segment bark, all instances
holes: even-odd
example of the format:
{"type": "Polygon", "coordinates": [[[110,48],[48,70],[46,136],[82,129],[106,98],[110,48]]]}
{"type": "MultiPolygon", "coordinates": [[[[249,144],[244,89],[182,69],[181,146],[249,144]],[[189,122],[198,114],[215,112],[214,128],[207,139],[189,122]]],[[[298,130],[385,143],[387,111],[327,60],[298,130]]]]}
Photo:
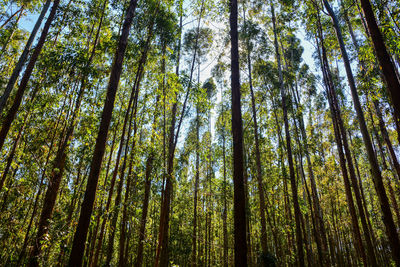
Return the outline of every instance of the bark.
{"type": "Polygon", "coordinates": [[[247,267],[247,254],[246,231],[246,210],[244,182],[243,144],[243,136],[241,106],[240,78],[238,40],[238,4],[237,0],[230,0],[229,4],[230,10],[230,29],[231,51],[231,98],[232,120],[233,152],[233,171],[234,193],[234,261],[236,266],[247,267]]]}
{"type": "Polygon", "coordinates": [[[97,138],[91,165],[86,189],[83,202],[81,206],[81,210],[77,228],[75,234],[69,261],[69,266],[81,266],[84,252],[86,239],[93,208],[101,165],[103,159],[109,126],[110,125],[115,98],[122,70],[122,66],[127,45],[128,38],[137,2],[137,0],[131,0],[127,11],[122,31],[117,48],[111,72],[109,84],[107,90],[107,94],[104,106],[97,138]]]}

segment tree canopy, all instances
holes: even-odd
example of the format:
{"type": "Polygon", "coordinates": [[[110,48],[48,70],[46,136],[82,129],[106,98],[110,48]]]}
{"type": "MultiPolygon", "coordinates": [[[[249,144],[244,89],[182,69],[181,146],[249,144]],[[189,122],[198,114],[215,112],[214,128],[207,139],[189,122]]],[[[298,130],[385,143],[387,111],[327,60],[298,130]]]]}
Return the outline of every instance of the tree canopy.
{"type": "Polygon", "coordinates": [[[115,0],[1,0],[0,8],[0,266],[277,266],[400,266],[400,1],[338,0],[253,0],[247,1],[115,0]]]}

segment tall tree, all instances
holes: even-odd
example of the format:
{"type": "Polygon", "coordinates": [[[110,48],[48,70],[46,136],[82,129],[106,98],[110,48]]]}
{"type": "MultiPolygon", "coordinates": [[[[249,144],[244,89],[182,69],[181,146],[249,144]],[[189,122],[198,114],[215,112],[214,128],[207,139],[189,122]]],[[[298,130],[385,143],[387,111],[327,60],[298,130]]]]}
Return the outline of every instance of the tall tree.
{"type": "Polygon", "coordinates": [[[117,91],[122,69],[123,62],[128,41],[129,34],[137,3],[137,0],[131,0],[127,9],[124,22],[116,51],[108,85],[106,98],[103,110],[98,134],[92,160],[86,189],[83,202],[81,206],[81,210],[78,225],[74,235],[74,239],[69,261],[69,266],[81,266],[84,252],[86,239],[95,199],[99,175],[105,149],[106,140],[114,106],[115,96],[117,91]]]}
{"type": "Polygon", "coordinates": [[[242,122],[241,103],[240,80],[239,57],[238,28],[238,4],[237,0],[230,0],[229,4],[230,12],[230,30],[231,52],[231,98],[232,120],[233,154],[233,170],[234,192],[234,238],[235,266],[247,266],[246,220],[246,209],[244,183],[244,172],[243,149],[243,135],[242,122]]]}

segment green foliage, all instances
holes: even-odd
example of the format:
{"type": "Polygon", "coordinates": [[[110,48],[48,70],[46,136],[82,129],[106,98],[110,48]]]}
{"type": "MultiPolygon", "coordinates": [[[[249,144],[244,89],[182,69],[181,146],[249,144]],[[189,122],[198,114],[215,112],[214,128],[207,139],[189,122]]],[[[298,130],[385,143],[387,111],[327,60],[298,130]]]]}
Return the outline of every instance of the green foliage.
{"type": "MultiPolygon", "coordinates": [[[[139,243],[139,236],[143,235],[143,266],[154,266],[160,236],[161,210],[170,163],[170,147],[177,144],[172,159],[172,189],[169,222],[169,261],[171,266],[190,266],[194,255],[198,266],[224,266],[224,246],[228,252],[226,265],[234,266],[234,208],[230,68],[229,1],[171,1],[139,0],[137,4],[129,37],[100,173],[84,256],[85,263],[92,264],[99,246],[97,266],[106,264],[108,248],[112,251],[111,266],[118,265],[121,240],[125,236],[126,266],[135,265],[139,243]],[[147,216],[144,222],[146,185],[150,182],[147,216]],[[144,233],[139,232],[143,222],[144,233]],[[114,230],[114,240],[109,239],[114,230]],[[116,204],[117,194],[121,202],[116,204]]],[[[380,266],[391,266],[390,250],[364,144],[352,104],[338,43],[332,23],[319,1],[282,1],[239,2],[239,32],[241,99],[243,126],[245,186],[248,236],[249,266],[291,266],[297,264],[295,221],[281,93],[281,88],[285,92],[292,149],[297,193],[299,201],[304,250],[311,266],[321,265],[319,238],[323,236],[317,219],[322,215],[329,249],[323,252],[336,266],[356,266],[364,264],[356,251],[352,224],[328,97],[325,71],[328,66],[344,126],[360,192],[380,266]],[[258,138],[261,166],[261,186],[265,201],[267,251],[262,250],[259,186],[255,131],[258,138]],[[276,11],[276,29],[272,26],[271,3],[276,11]],[[326,52],[327,62],[322,59],[322,44],[326,52]],[[316,198],[322,213],[315,212],[316,198]],[[279,66],[282,72],[283,89],[279,77],[279,66]],[[278,47],[273,43],[276,30],[278,47]],[[281,55],[279,65],[275,50],[281,55]],[[254,111],[250,87],[254,94],[254,111]]],[[[55,174],[62,174],[59,189],[54,192],[57,197],[49,221],[49,226],[41,241],[40,266],[67,265],[82,205],[112,68],[128,1],[62,1],[30,79],[20,107],[0,152],[0,266],[20,266],[28,264],[30,252],[34,244],[47,190],[55,174]],[[65,161],[60,167],[57,154],[60,150],[65,161]]],[[[358,91],[395,220],[398,225],[399,187],[393,154],[389,154],[389,143],[394,147],[394,156],[398,156],[399,134],[380,67],[358,6],[349,0],[344,0],[334,5],[349,53],[358,91]]],[[[29,35],[29,31],[43,5],[43,1],[0,1],[0,27],[17,10],[24,8],[0,28],[0,94],[2,94],[29,35]]],[[[372,1],[381,32],[394,63],[398,66],[400,50],[398,1],[372,1]]],[[[2,125],[15,97],[17,84],[0,119],[2,125]]]]}

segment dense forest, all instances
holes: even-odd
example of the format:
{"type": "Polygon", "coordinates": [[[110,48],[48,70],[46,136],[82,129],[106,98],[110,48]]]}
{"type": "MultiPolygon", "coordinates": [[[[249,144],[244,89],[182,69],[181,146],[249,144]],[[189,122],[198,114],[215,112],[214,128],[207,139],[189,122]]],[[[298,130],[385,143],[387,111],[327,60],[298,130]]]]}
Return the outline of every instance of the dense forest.
{"type": "Polygon", "coordinates": [[[400,0],[219,0],[0,0],[0,266],[238,266],[400,266],[400,0]]]}

